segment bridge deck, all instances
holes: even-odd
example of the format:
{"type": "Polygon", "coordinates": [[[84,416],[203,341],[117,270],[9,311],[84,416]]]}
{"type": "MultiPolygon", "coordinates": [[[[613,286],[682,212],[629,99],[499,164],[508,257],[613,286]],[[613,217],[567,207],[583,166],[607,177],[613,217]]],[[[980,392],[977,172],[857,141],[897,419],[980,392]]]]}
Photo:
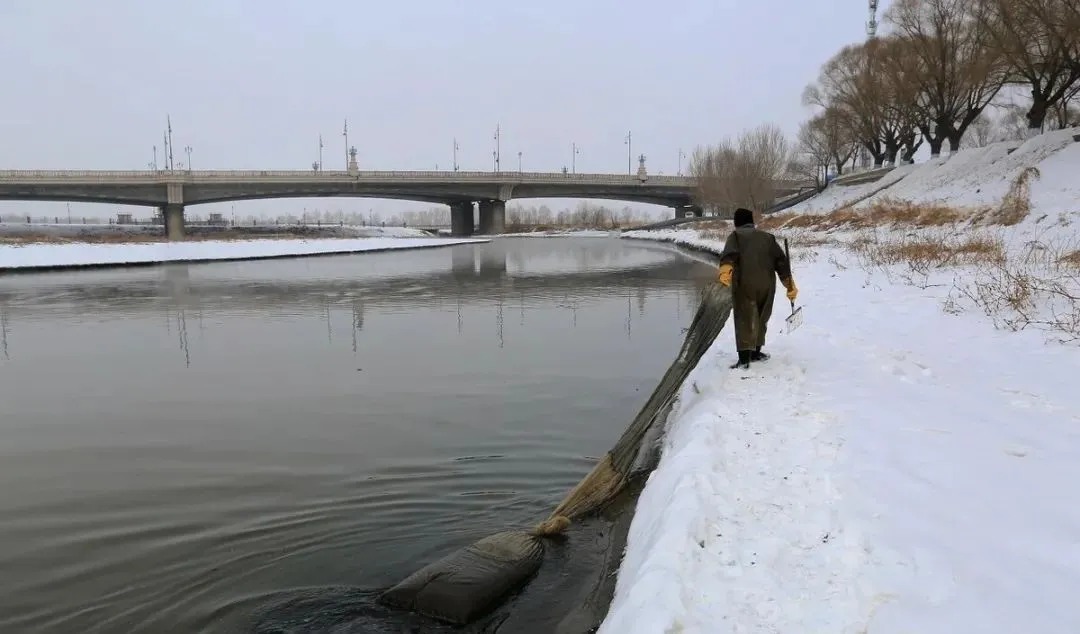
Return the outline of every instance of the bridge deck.
{"type": "Polygon", "coordinates": [[[153,184],[173,182],[188,183],[210,183],[319,182],[368,182],[414,184],[480,183],[518,184],[522,183],[559,185],[568,183],[610,185],[661,185],[691,188],[694,184],[692,177],[658,175],[640,177],[636,175],[526,172],[384,171],[362,171],[350,173],[346,171],[282,170],[173,170],[169,171],[129,170],[0,170],[0,183],[126,184],[130,183],[153,184]]]}

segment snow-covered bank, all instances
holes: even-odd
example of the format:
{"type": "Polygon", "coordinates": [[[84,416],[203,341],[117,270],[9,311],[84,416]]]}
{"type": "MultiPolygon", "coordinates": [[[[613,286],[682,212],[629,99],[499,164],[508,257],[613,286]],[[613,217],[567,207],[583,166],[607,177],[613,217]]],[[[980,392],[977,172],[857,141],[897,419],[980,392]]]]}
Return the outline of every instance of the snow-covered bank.
{"type": "Polygon", "coordinates": [[[465,243],[488,242],[483,239],[394,238],[377,237],[372,238],[295,240],[287,239],[172,242],[101,244],[40,244],[0,245],[0,270],[74,267],[253,259],[353,253],[390,250],[441,247],[465,243]]]}
{"type": "MultiPolygon", "coordinates": [[[[638,502],[612,606],[600,632],[809,632],[885,634],[1080,632],[1080,500],[1071,483],[1080,481],[1080,346],[1080,146],[1068,131],[1043,135],[1022,144],[1000,144],[893,171],[878,183],[831,188],[793,210],[763,221],[777,236],[790,238],[805,324],[792,334],[782,331],[789,303],[779,294],[766,347],[774,356],[745,372],[728,369],[735,355],[733,329],[727,327],[689,380],[670,419],[660,461],[638,502]]],[[[657,240],[718,252],[729,229],[632,231],[623,237],[657,240]]]]}
{"type": "Polygon", "coordinates": [[[969,632],[1076,632],[1080,608],[1073,598],[1080,590],[1080,507],[1069,483],[1080,480],[1080,397],[1075,389],[1080,357],[1075,347],[1045,344],[1036,332],[1005,333],[977,313],[946,314],[942,310],[943,290],[898,286],[864,270],[844,251],[826,247],[812,260],[795,264],[807,316],[804,326],[793,333],[781,333],[786,302],[777,305],[768,346],[774,357],[744,373],[727,369],[734,353],[732,328],[726,329],[692,376],[669,423],[661,460],[638,502],[612,606],[600,632],[969,632]]]}
{"type": "Polygon", "coordinates": [[[618,236],[620,232],[616,230],[607,231],[603,230],[573,229],[556,229],[552,230],[527,232],[521,232],[502,234],[497,237],[526,237],[535,238],[558,237],[613,237],[618,236]]]}
{"type": "Polygon", "coordinates": [[[1055,223],[1060,214],[1080,215],[1080,151],[1080,127],[1038,135],[1022,143],[1015,141],[996,143],[985,147],[962,150],[955,155],[942,157],[922,163],[897,167],[875,182],[852,186],[830,185],[820,194],[787,210],[784,214],[827,213],[849,206],[857,210],[867,210],[876,204],[900,201],[915,205],[943,205],[959,209],[975,209],[999,204],[1017,177],[1030,167],[1037,170],[1030,183],[1030,203],[1036,219],[1048,214],[1055,223]]]}

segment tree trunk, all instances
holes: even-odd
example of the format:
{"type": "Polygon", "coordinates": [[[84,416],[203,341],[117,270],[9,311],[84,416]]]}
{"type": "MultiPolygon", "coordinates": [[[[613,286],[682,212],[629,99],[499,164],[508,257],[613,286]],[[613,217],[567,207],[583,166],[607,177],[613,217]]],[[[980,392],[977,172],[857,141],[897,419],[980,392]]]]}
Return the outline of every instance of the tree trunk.
{"type": "Polygon", "coordinates": [[[903,150],[901,162],[908,163],[913,162],[914,156],[923,143],[923,139],[914,134],[908,134],[903,137],[902,144],[903,150]]]}
{"type": "Polygon", "coordinates": [[[900,143],[894,139],[886,143],[885,150],[885,160],[891,164],[895,166],[897,155],[900,149],[900,143]]]}
{"type": "Polygon", "coordinates": [[[950,154],[956,154],[959,150],[962,136],[959,132],[949,133],[948,138],[950,150],[950,154]]]}
{"type": "Polygon", "coordinates": [[[1034,131],[1041,131],[1047,114],[1049,105],[1045,96],[1039,91],[1034,89],[1031,91],[1032,99],[1032,104],[1026,115],[1028,123],[1029,135],[1034,131]]]}

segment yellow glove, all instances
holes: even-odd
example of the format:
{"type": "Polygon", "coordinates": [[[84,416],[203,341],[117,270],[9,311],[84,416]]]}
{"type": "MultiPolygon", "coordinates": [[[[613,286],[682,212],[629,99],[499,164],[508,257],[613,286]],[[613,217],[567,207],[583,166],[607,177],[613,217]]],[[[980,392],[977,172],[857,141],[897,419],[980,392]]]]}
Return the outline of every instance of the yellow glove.
{"type": "Polygon", "coordinates": [[[784,284],[787,289],[786,297],[792,302],[796,300],[798,293],[798,289],[795,284],[793,279],[789,279],[784,282],[784,284]]]}
{"type": "Polygon", "coordinates": [[[732,281],[733,266],[729,263],[720,264],[718,278],[719,283],[720,283],[726,287],[730,286],[732,281]]]}

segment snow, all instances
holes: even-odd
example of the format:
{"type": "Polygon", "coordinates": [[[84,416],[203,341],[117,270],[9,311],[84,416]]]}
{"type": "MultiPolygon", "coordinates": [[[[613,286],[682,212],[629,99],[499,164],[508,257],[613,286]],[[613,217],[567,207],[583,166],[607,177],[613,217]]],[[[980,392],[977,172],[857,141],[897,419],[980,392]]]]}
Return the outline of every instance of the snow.
{"type": "MultiPolygon", "coordinates": [[[[1080,624],[1080,503],[1074,482],[1080,482],[1080,346],[1053,340],[1044,329],[1011,332],[955,294],[957,284],[974,283],[987,266],[935,269],[920,283],[903,282],[897,268],[865,268],[842,243],[811,247],[792,245],[805,323],[795,332],[783,332],[789,305],[780,287],[766,348],[774,357],[743,372],[729,369],[735,355],[733,328],[728,325],[683,387],[663,440],[661,459],[639,499],[611,607],[598,633],[649,632],[719,633],[814,632],[845,634],[1079,632],[1080,624]]],[[[1027,233],[1046,216],[1067,218],[1052,224],[1058,238],[1076,237],[1080,198],[1080,144],[1065,141],[1074,132],[1046,134],[1021,144],[995,145],[912,167],[879,195],[963,207],[998,204],[1015,175],[1032,165],[1042,174],[1031,186],[1032,213],[1023,224],[994,229],[1006,237],[1027,233]]],[[[668,241],[717,252],[723,239],[684,229],[628,232],[625,237],[668,241]]]]}
{"type": "Polygon", "coordinates": [[[414,238],[421,238],[432,235],[428,232],[420,229],[409,227],[382,227],[346,225],[356,236],[371,237],[414,238]]]}
{"type": "Polygon", "coordinates": [[[91,244],[87,243],[42,243],[0,245],[0,269],[26,269],[30,268],[136,264],[166,262],[226,260],[347,253],[416,248],[427,248],[474,242],[487,242],[487,240],[469,239],[401,238],[376,237],[351,239],[283,239],[216,241],[208,240],[180,242],[91,244]]]}
{"type": "Polygon", "coordinates": [[[873,279],[837,250],[796,271],[805,302],[805,324],[793,333],[782,333],[788,302],[781,296],[770,324],[770,360],[742,373],[728,369],[734,355],[733,328],[726,328],[685,385],[664,442],[661,461],[638,502],[611,610],[599,632],[819,632],[887,634],[905,632],[1075,632],[1080,624],[1080,542],[1080,509],[1071,482],[1080,482],[1080,397],[1074,383],[1080,372],[1080,353],[1067,346],[1048,346],[1034,333],[1008,333],[994,329],[980,314],[943,314],[941,294],[873,279]],[[824,262],[829,255],[847,271],[824,262]]]}
{"type": "MultiPolygon", "coordinates": [[[[998,204],[1020,172],[1030,166],[1039,167],[1065,150],[1066,156],[1058,158],[1050,164],[1071,163],[1074,168],[1080,167],[1075,161],[1080,150],[1073,138],[1080,129],[1053,132],[1037,136],[1021,144],[1017,142],[998,143],[982,148],[963,150],[938,165],[928,162],[894,185],[861,202],[856,208],[863,208],[885,198],[906,200],[918,204],[934,203],[958,207],[976,207],[998,204]]],[[[1052,174],[1050,179],[1037,179],[1032,185],[1033,196],[1049,183],[1054,187],[1063,186],[1073,194],[1072,209],[1078,210],[1076,194],[1080,193],[1080,180],[1075,177],[1058,179],[1052,174]]]]}
{"type": "Polygon", "coordinates": [[[962,150],[954,155],[936,158],[923,163],[897,167],[875,182],[852,186],[830,185],[820,194],[787,210],[792,213],[827,213],[849,205],[858,211],[884,201],[903,201],[918,205],[942,205],[967,209],[976,209],[999,204],[1016,178],[1028,167],[1036,167],[1040,173],[1031,183],[1031,206],[1039,212],[1029,220],[1044,224],[1061,223],[1061,217],[1080,216],[1080,153],[1080,144],[1074,140],[1080,133],[1080,127],[1038,135],[1024,142],[1015,141],[996,143],[985,147],[962,150]]]}
{"type": "Polygon", "coordinates": [[[877,181],[855,185],[843,185],[831,184],[820,194],[786,209],[785,213],[826,213],[839,208],[853,205],[878,191],[895,183],[912,173],[920,169],[924,169],[929,163],[922,164],[908,164],[896,167],[888,172],[877,181]]]}
{"type": "Polygon", "coordinates": [[[553,230],[528,232],[509,233],[500,235],[499,237],[526,237],[535,238],[558,237],[588,237],[592,238],[601,237],[609,237],[616,236],[621,233],[617,230],[608,231],[604,230],[570,229],[557,229],[553,230]]]}

